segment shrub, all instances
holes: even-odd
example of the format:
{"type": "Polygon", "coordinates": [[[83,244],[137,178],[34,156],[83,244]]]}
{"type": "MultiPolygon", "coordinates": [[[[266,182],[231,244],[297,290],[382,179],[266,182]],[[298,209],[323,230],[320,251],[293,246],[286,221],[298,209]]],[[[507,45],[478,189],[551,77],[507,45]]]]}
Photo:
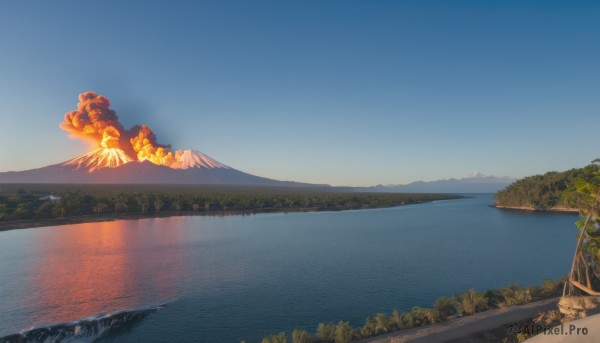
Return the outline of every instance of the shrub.
{"type": "Polygon", "coordinates": [[[463,294],[462,299],[463,310],[465,314],[473,314],[484,310],[488,308],[486,299],[482,293],[478,292],[473,289],[470,289],[463,294]]]}
{"type": "Polygon", "coordinates": [[[490,289],[483,295],[486,300],[489,309],[497,306],[503,299],[501,294],[499,290],[495,289],[490,289]]]}
{"type": "Polygon", "coordinates": [[[361,333],[363,337],[370,337],[376,334],[376,323],[374,318],[370,316],[368,316],[366,321],[362,329],[361,328],[361,333]]]}
{"type": "Polygon", "coordinates": [[[440,313],[438,310],[432,309],[426,309],[425,318],[425,323],[430,324],[432,324],[439,323],[441,319],[440,318],[440,313]]]}
{"type": "Polygon", "coordinates": [[[389,332],[389,321],[387,315],[384,313],[377,313],[374,318],[375,326],[375,334],[377,335],[389,332]]]}
{"type": "Polygon", "coordinates": [[[398,330],[402,328],[402,315],[394,308],[390,317],[389,318],[389,323],[391,330],[398,330]]]}
{"type": "Polygon", "coordinates": [[[542,284],[538,291],[539,295],[543,297],[548,297],[557,296],[561,294],[562,288],[562,280],[547,280],[547,279],[542,281],[542,284]]]}
{"type": "Polygon", "coordinates": [[[336,325],[332,322],[330,322],[326,324],[322,323],[319,323],[317,328],[317,332],[316,334],[320,341],[325,342],[329,342],[334,341],[335,337],[336,325]]]}
{"type": "Polygon", "coordinates": [[[351,339],[352,329],[352,328],[349,324],[349,322],[345,322],[341,321],[337,324],[335,331],[335,343],[349,343],[351,339]]]}
{"type": "Polygon", "coordinates": [[[503,299],[500,305],[507,306],[513,306],[523,304],[531,301],[532,299],[531,291],[528,287],[524,289],[515,284],[516,285],[511,285],[504,288],[500,291],[503,299]]]}
{"type": "Polygon", "coordinates": [[[410,316],[411,314],[413,320],[414,326],[419,326],[424,325],[426,319],[427,309],[416,306],[414,307],[413,307],[410,313],[410,316]]]}
{"type": "Polygon", "coordinates": [[[439,312],[440,319],[446,320],[448,317],[457,313],[457,309],[456,302],[454,299],[447,297],[439,297],[436,301],[433,308],[439,312]]]}
{"type": "Polygon", "coordinates": [[[415,325],[415,320],[412,314],[410,313],[406,313],[408,314],[402,314],[401,321],[402,325],[401,325],[400,329],[409,329],[414,327],[415,325]]]}
{"type": "Polygon", "coordinates": [[[262,343],[287,343],[287,336],[285,332],[280,332],[280,333],[263,338],[262,343]]]}
{"type": "Polygon", "coordinates": [[[312,335],[310,335],[307,331],[298,329],[295,329],[292,333],[292,343],[312,343],[313,341],[312,335]]]}

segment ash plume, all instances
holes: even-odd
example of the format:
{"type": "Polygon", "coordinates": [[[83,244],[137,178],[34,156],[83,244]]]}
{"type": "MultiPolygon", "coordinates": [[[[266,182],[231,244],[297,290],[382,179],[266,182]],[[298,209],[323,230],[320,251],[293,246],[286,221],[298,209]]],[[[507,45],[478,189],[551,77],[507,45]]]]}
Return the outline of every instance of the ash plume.
{"type": "Polygon", "coordinates": [[[169,145],[162,145],[157,143],[157,138],[151,129],[146,125],[137,125],[126,131],[114,110],[110,109],[110,102],[108,98],[93,92],[85,92],[80,94],[77,109],[66,113],[64,120],[60,125],[62,129],[70,133],[71,138],[78,138],[94,142],[99,149],[121,149],[130,159],[140,161],[147,160],[158,165],[170,166],[177,162],[177,156],[182,155],[181,151],[173,152],[169,145]]]}
{"type": "Polygon", "coordinates": [[[100,147],[107,148],[120,148],[119,142],[123,128],[115,111],[110,109],[110,103],[109,99],[103,96],[99,96],[93,92],[86,92],[79,95],[79,102],[76,110],[66,113],[64,120],[60,125],[61,128],[69,132],[73,137],[96,141],[100,147]]]}

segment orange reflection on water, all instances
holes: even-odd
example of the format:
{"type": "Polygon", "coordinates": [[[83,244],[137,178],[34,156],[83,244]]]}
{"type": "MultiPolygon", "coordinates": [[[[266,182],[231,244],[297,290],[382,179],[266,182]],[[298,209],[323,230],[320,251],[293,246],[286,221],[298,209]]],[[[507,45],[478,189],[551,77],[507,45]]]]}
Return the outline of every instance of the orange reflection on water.
{"type": "Polygon", "coordinates": [[[90,223],[42,229],[35,247],[41,256],[35,264],[32,282],[36,291],[32,296],[32,305],[36,310],[31,319],[34,326],[44,324],[65,322],[101,313],[138,307],[143,305],[163,303],[176,297],[175,281],[181,276],[183,258],[178,256],[180,243],[182,242],[182,230],[177,227],[157,224],[156,220],[136,220],[96,223],[90,223]]]}

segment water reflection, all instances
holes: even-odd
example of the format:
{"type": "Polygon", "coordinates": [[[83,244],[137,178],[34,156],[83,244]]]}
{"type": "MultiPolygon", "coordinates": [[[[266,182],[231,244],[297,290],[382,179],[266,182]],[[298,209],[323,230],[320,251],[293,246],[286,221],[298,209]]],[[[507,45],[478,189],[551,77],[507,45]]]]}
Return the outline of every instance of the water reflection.
{"type": "Polygon", "coordinates": [[[29,320],[34,326],[51,323],[59,323],[100,313],[137,307],[143,304],[166,302],[177,296],[176,280],[180,278],[184,269],[185,257],[183,251],[179,251],[184,237],[183,231],[176,225],[164,229],[168,224],[163,220],[160,226],[153,220],[140,220],[79,224],[75,229],[59,228],[45,229],[35,236],[36,241],[33,248],[41,258],[36,260],[32,270],[34,291],[29,302],[37,309],[31,313],[29,320]]]}

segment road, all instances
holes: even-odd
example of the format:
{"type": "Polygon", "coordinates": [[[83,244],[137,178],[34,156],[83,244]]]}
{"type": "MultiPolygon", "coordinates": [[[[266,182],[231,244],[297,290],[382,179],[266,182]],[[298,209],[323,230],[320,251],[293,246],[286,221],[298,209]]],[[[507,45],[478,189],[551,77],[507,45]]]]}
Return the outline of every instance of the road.
{"type": "Polygon", "coordinates": [[[559,298],[557,297],[523,305],[486,311],[472,315],[453,319],[445,322],[396,332],[358,341],[362,343],[401,343],[405,342],[418,343],[441,343],[449,340],[461,338],[475,333],[495,329],[507,324],[507,330],[510,323],[521,321],[534,317],[537,313],[557,309],[557,305],[559,298]]]}

